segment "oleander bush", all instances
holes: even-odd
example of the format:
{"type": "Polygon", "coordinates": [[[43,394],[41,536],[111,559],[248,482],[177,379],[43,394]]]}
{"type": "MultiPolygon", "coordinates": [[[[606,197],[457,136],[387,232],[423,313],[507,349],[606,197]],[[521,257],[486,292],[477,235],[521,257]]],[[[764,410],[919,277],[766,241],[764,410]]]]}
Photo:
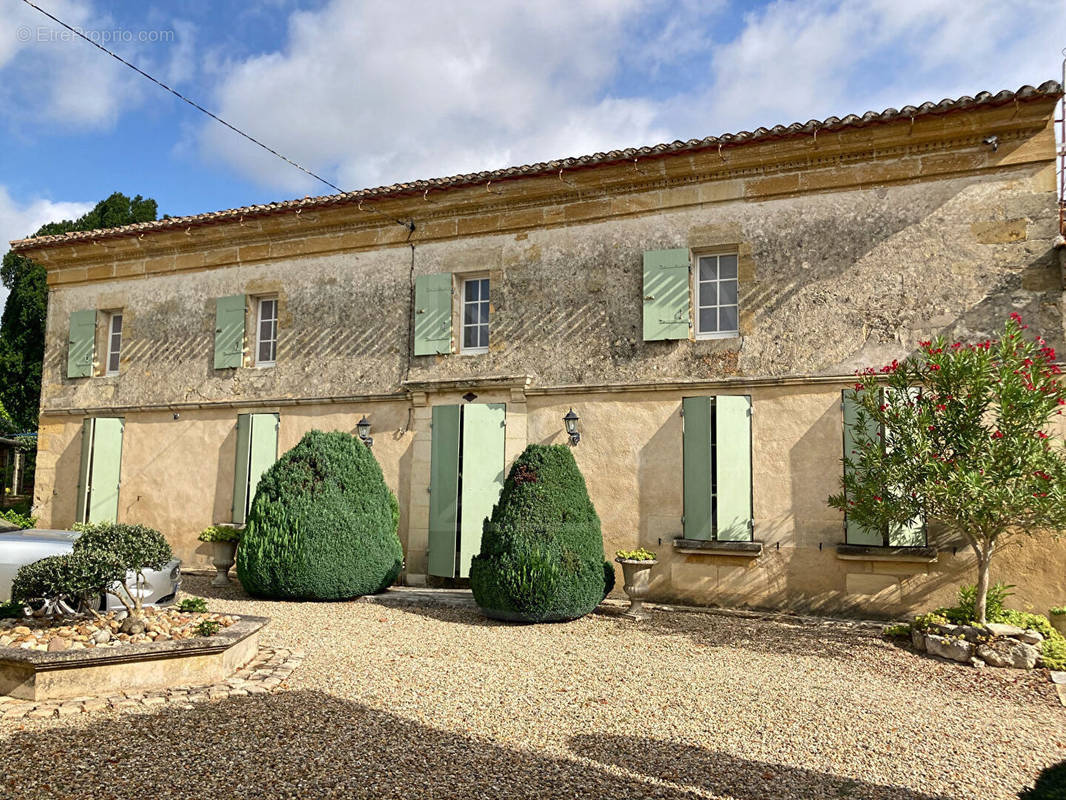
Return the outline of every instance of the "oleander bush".
{"type": "Polygon", "coordinates": [[[613,587],[614,567],[605,560],[600,521],[587,492],[586,485],[569,448],[562,446],[529,445],[514,463],[490,518],[484,523],[480,554],[473,559],[469,581],[476,601],[486,616],[510,621],[543,622],[572,620],[590,613],[613,587]]]}
{"type": "Polygon", "coordinates": [[[340,600],[380,592],[391,586],[402,568],[403,552],[397,533],[399,506],[369,448],[349,433],[312,431],[263,474],[253,499],[237,556],[237,576],[246,590],[254,596],[281,599],[316,600],[340,600]]]}

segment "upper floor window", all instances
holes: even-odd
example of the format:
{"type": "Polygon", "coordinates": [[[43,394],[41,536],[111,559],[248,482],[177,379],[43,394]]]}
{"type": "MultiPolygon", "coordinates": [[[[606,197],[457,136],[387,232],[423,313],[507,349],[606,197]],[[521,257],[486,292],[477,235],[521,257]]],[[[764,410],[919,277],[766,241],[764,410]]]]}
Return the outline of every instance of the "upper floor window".
{"type": "Polygon", "coordinates": [[[272,366],[276,363],[278,308],[278,301],[276,297],[260,298],[257,302],[257,315],[255,363],[257,367],[272,366]]]}
{"type": "Polygon", "coordinates": [[[488,351],[489,341],[489,278],[469,278],[463,281],[462,304],[461,352],[470,353],[483,353],[488,351]]]}
{"type": "Polygon", "coordinates": [[[120,310],[109,315],[107,346],[106,375],[117,375],[119,371],[123,319],[123,315],[120,310]]]}
{"type": "Polygon", "coordinates": [[[696,277],[696,336],[709,338],[735,336],[738,332],[738,258],[736,254],[698,255],[696,277]]]}

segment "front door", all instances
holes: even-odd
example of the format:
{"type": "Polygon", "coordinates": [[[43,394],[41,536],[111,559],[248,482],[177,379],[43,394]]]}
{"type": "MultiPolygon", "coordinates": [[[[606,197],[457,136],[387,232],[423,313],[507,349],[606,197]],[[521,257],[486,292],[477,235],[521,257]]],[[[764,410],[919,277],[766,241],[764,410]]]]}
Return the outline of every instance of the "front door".
{"type": "Polygon", "coordinates": [[[435,406],[432,411],[431,471],[428,570],[431,575],[449,578],[468,578],[472,557],[480,552],[482,527],[498,498],[503,486],[506,406],[502,404],[467,404],[460,406],[435,406]]]}

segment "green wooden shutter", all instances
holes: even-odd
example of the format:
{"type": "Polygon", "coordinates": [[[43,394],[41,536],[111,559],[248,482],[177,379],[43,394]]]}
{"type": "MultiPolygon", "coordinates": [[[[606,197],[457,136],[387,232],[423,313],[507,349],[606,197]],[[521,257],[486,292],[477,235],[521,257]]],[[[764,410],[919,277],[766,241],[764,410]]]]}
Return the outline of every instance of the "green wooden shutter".
{"type": "MultiPolygon", "coordinates": [[[[926,532],[924,518],[919,515],[902,525],[893,525],[889,533],[889,545],[896,547],[924,546],[926,542],[926,532]]],[[[908,387],[906,398],[902,398],[895,390],[884,390],[885,402],[893,403],[898,401],[907,402],[915,402],[920,394],[920,387],[908,387]]],[[[887,449],[892,445],[890,433],[886,433],[884,445],[887,449]]]]}
{"type": "Polygon", "coordinates": [[[460,423],[460,406],[434,406],[432,410],[430,501],[428,543],[428,570],[431,575],[450,578],[455,576],[456,552],[460,423]]]}
{"type": "MultiPolygon", "coordinates": [[[[858,415],[859,403],[853,398],[850,390],[845,390],[843,394],[843,439],[844,457],[849,458],[855,458],[858,454],[853,452],[857,447],[854,430],[858,424],[858,415]]],[[[865,528],[852,521],[849,515],[845,514],[845,538],[846,544],[879,546],[883,544],[883,538],[880,531],[865,528]]],[[[865,421],[866,430],[871,436],[876,432],[877,426],[875,421],[867,417],[865,421]]],[[[845,462],[844,469],[846,474],[851,471],[845,462]]]]}
{"type": "Polygon", "coordinates": [[[244,341],[246,300],[245,294],[216,298],[216,323],[214,353],[214,369],[234,368],[242,366],[244,341]]]}
{"type": "Polygon", "coordinates": [[[645,341],[687,339],[689,335],[690,297],[690,269],[689,253],[685,248],[665,250],[648,251],[643,254],[643,337],[645,341]]]}
{"type": "Polygon", "coordinates": [[[237,524],[243,525],[246,520],[246,514],[249,502],[248,492],[249,484],[248,478],[251,436],[251,414],[239,414],[237,422],[237,432],[236,455],[233,492],[232,521],[237,524]]]}
{"type": "Polygon", "coordinates": [[[279,415],[274,413],[238,415],[236,456],[232,518],[235,523],[244,525],[260,479],[265,471],[277,461],[279,415]]]}
{"type": "Polygon", "coordinates": [[[69,337],[67,367],[67,377],[72,378],[91,377],[94,354],[95,344],[96,310],[83,310],[70,313],[69,323],[69,337]]]}
{"type": "Polygon", "coordinates": [[[462,455],[461,478],[462,495],[459,543],[459,561],[458,578],[468,578],[472,557],[480,552],[484,520],[490,516],[503,488],[504,474],[506,405],[502,404],[469,404],[462,407],[462,455]]]}
{"type": "Polygon", "coordinates": [[[751,400],[749,396],[716,396],[715,401],[716,503],[716,539],[722,541],[751,541],[753,537],[752,516],[751,441],[751,400]]]}
{"type": "Polygon", "coordinates": [[[77,504],[75,518],[77,522],[86,522],[88,507],[89,478],[91,463],[93,430],[96,419],[88,418],[83,421],[81,441],[80,468],[77,490],[77,504]]]}
{"type": "Polygon", "coordinates": [[[451,352],[452,298],[452,276],[449,272],[429,275],[418,276],[415,281],[415,329],[414,355],[445,354],[451,352]]]}
{"type": "Polygon", "coordinates": [[[683,487],[684,503],[683,534],[685,539],[702,540],[713,540],[712,489],[712,432],[711,397],[687,397],[682,400],[683,418],[683,487]]]}
{"type": "Polygon", "coordinates": [[[117,521],[120,484],[120,474],[124,421],[120,418],[97,418],[93,426],[91,467],[88,510],[88,522],[117,521]]]}

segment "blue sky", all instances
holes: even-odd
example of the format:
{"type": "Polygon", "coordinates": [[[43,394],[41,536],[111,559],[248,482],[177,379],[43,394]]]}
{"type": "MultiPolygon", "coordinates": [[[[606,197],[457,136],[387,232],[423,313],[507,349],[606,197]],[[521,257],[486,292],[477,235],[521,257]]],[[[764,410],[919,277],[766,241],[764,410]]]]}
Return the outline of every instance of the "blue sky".
{"type": "MultiPolygon", "coordinates": [[[[163,4],[34,0],[45,8],[212,110],[346,190],[622,147],[691,138],[995,90],[1059,77],[1066,36],[1066,13],[1060,0],[781,0],[775,2],[626,0],[454,0],[448,3],[357,0],[261,0],[255,3],[200,0],[163,4]]],[[[114,190],[157,198],[161,213],[181,215],[331,191],[213,122],[81,40],[72,39],[21,0],[0,0],[0,241],[21,237],[51,219],[77,215],[114,190]]]]}

